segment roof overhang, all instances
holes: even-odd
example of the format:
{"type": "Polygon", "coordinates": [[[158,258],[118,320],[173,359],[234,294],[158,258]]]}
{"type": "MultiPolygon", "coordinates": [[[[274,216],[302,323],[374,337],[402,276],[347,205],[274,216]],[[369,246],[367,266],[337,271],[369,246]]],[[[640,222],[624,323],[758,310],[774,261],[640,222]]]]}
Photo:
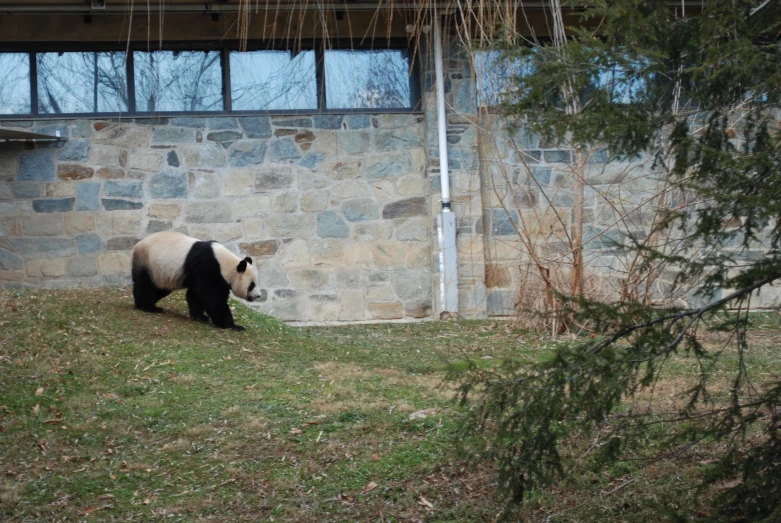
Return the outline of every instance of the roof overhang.
{"type": "Polygon", "coordinates": [[[18,141],[16,140],[28,141],[32,140],[37,141],[60,141],[65,139],[61,137],[13,129],[0,128],[0,140],[5,141],[18,141]]]}
{"type": "MultiPolygon", "coordinates": [[[[269,3],[243,2],[239,0],[208,0],[199,2],[192,0],[167,0],[163,2],[145,2],[137,0],[106,0],[102,2],[96,2],[80,0],[33,0],[29,1],[11,0],[0,0],[0,14],[5,13],[77,14],[126,13],[131,12],[142,13],[163,11],[167,13],[229,13],[249,10],[250,13],[259,12],[316,11],[344,11],[413,10],[430,9],[436,6],[443,13],[455,8],[453,1],[400,0],[394,1],[328,0],[317,2],[303,2],[299,0],[277,0],[269,3]],[[92,7],[96,4],[101,7],[92,7]]],[[[548,4],[544,0],[525,0],[517,4],[526,8],[542,8],[548,4]]]]}

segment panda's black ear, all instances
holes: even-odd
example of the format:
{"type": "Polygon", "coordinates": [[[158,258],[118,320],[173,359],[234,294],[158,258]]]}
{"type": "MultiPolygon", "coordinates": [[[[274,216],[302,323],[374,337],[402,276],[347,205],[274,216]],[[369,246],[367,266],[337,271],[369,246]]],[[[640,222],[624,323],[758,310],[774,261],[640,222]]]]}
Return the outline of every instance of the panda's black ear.
{"type": "Polygon", "coordinates": [[[252,264],[253,262],[251,258],[249,257],[244,257],[246,258],[242,261],[246,261],[248,264],[252,264]]]}

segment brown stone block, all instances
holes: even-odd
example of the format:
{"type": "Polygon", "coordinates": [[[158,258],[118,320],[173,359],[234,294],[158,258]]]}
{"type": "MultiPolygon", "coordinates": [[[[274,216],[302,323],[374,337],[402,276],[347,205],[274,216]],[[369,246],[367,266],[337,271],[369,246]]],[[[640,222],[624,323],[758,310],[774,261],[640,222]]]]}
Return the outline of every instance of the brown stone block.
{"type": "Polygon", "coordinates": [[[308,131],[303,131],[297,134],[294,138],[295,142],[298,143],[307,142],[311,142],[315,140],[315,136],[312,132],[307,130],[308,131]]]}
{"type": "Polygon", "coordinates": [[[64,180],[77,180],[89,178],[92,178],[94,174],[94,169],[75,164],[60,164],[57,168],[57,177],[64,180]]]}
{"type": "Polygon", "coordinates": [[[404,312],[402,304],[397,302],[391,303],[368,303],[368,309],[373,319],[382,319],[386,320],[395,319],[402,319],[404,312]]]}
{"type": "Polygon", "coordinates": [[[502,287],[509,287],[512,283],[512,279],[508,268],[491,264],[487,264],[485,270],[485,283],[487,288],[502,287]]]}
{"type": "Polygon", "coordinates": [[[125,178],[125,173],[123,169],[117,168],[104,167],[99,169],[96,174],[100,178],[109,179],[125,178]]]}
{"type": "Polygon", "coordinates": [[[238,244],[241,251],[251,256],[271,256],[275,255],[280,245],[280,240],[266,240],[262,241],[238,244]]]}
{"type": "Polygon", "coordinates": [[[417,301],[406,305],[404,311],[406,317],[419,318],[425,318],[431,316],[432,310],[432,305],[430,301],[417,301]]]}

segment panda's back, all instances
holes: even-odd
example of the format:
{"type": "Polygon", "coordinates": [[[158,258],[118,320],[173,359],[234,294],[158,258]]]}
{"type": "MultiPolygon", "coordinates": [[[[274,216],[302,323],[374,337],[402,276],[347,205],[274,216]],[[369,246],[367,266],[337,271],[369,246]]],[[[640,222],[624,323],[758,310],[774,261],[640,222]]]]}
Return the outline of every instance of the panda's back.
{"type": "Polygon", "coordinates": [[[177,290],[183,287],[185,275],[184,268],[186,259],[192,248],[200,240],[175,232],[165,231],[153,234],[138,242],[133,250],[133,270],[147,270],[155,285],[160,289],[177,290]]]}

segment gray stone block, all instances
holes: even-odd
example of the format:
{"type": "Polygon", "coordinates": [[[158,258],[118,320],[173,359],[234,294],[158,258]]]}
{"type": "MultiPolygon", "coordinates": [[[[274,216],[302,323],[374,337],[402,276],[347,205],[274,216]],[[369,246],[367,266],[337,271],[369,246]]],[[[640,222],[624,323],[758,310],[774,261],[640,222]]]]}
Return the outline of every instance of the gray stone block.
{"type": "Polygon", "coordinates": [[[219,189],[220,185],[217,177],[214,173],[199,171],[190,171],[188,174],[191,194],[196,198],[201,199],[209,199],[219,197],[219,189]]]}
{"type": "Polygon", "coordinates": [[[413,197],[388,204],[383,209],[382,218],[387,219],[415,216],[426,216],[427,214],[426,197],[413,197]]]}
{"type": "Polygon", "coordinates": [[[229,161],[231,166],[241,167],[262,164],[264,160],[266,152],[266,142],[242,142],[234,143],[229,154],[229,161]]]}
{"type": "Polygon", "coordinates": [[[167,155],[167,164],[172,167],[178,167],[180,166],[180,162],[176,152],[172,150],[167,155]]]}
{"type": "Polygon", "coordinates": [[[187,143],[193,143],[195,142],[193,130],[189,128],[171,127],[158,127],[153,130],[152,141],[153,144],[187,143]]]}
{"type": "Polygon", "coordinates": [[[544,151],[544,156],[545,162],[550,163],[569,163],[571,160],[570,150],[553,150],[551,151],[544,151]]]}
{"type": "Polygon", "coordinates": [[[406,152],[398,152],[398,153],[378,155],[369,157],[366,162],[366,176],[370,179],[377,179],[398,176],[412,171],[411,155],[406,152]]]}
{"type": "Polygon", "coordinates": [[[12,191],[15,198],[37,198],[41,196],[41,185],[33,182],[14,182],[12,185],[12,191]]]}
{"type": "Polygon", "coordinates": [[[490,316],[503,316],[512,315],[515,313],[514,302],[514,294],[512,291],[498,290],[492,290],[487,297],[487,314],[490,316]]]}
{"type": "Polygon", "coordinates": [[[124,251],[131,250],[139,240],[138,238],[124,236],[126,237],[116,237],[109,239],[106,245],[106,250],[111,251],[124,251]]]}
{"type": "Polygon", "coordinates": [[[324,129],[340,129],[342,125],[343,116],[339,115],[316,115],[312,117],[315,128],[324,129]]]}
{"type": "Polygon", "coordinates": [[[369,198],[364,198],[360,199],[357,199],[345,201],[342,205],[342,213],[348,221],[353,222],[371,220],[375,220],[379,218],[379,212],[377,204],[375,201],[369,198]]]}
{"type": "Polygon", "coordinates": [[[75,201],[75,198],[58,198],[56,199],[45,199],[33,200],[33,210],[42,213],[65,212],[73,210],[75,201]]]}
{"type": "Polygon", "coordinates": [[[311,118],[288,118],[286,119],[276,119],[272,122],[275,127],[302,128],[310,128],[313,126],[313,122],[311,118]]]}
{"type": "Polygon", "coordinates": [[[41,259],[71,256],[77,253],[77,249],[75,241],[71,239],[53,238],[10,238],[9,241],[14,250],[19,254],[28,259],[41,259]]]}
{"type": "Polygon", "coordinates": [[[55,179],[54,151],[39,150],[35,152],[22,154],[20,157],[19,166],[18,181],[50,181],[55,179]]]}
{"type": "Polygon", "coordinates": [[[96,260],[94,256],[78,256],[80,257],[75,257],[68,260],[68,271],[67,275],[70,277],[88,277],[96,275],[98,271],[96,260]]]}
{"type": "Polygon", "coordinates": [[[77,184],[75,193],[76,201],[75,210],[83,211],[84,210],[97,210],[100,208],[99,193],[101,184],[98,182],[85,182],[77,184]]]}
{"type": "Polygon", "coordinates": [[[147,225],[146,232],[152,233],[170,230],[172,226],[171,222],[163,220],[149,220],[147,225]]]}
{"type": "Polygon", "coordinates": [[[226,131],[211,132],[207,134],[207,140],[217,142],[228,142],[238,140],[242,138],[243,136],[241,132],[231,131],[226,131]]]}
{"type": "Polygon", "coordinates": [[[142,182],[134,180],[125,180],[119,181],[109,180],[104,183],[103,189],[105,196],[131,198],[142,198],[143,192],[142,182]]]}
{"type": "Polygon", "coordinates": [[[317,215],[317,235],[321,238],[345,238],[349,237],[349,228],[346,222],[343,218],[333,211],[325,211],[317,215]]]}
{"type": "Polygon", "coordinates": [[[172,118],[171,123],[173,126],[195,128],[205,128],[205,123],[203,119],[199,118],[182,117],[172,118]]]}
{"type": "Polygon", "coordinates": [[[268,117],[263,117],[259,116],[257,117],[240,117],[239,121],[248,138],[267,138],[271,137],[271,126],[268,117]]]}
{"type": "Polygon", "coordinates": [[[258,192],[265,192],[278,189],[283,189],[292,187],[293,181],[293,176],[289,169],[282,168],[274,169],[272,168],[256,174],[255,183],[255,190],[258,192]]]}
{"type": "Polygon", "coordinates": [[[230,222],[232,213],[230,205],[224,201],[204,201],[202,202],[189,202],[186,207],[185,214],[185,221],[188,223],[225,223],[230,222]]]}
{"type": "Polygon", "coordinates": [[[608,155],[608,151],[605,149],[599,149],[592,154],[592,155],[588,157],[587,162],[590,163],[600,164],[607,163],[609,158],[608,155]]]}
{"type": "Polygon", "coordinates": [[[350,154],[360,154],[372,151],[371,135],[369,131],[360,131],[358,132],[351,132],[339,133],[338,138],[338,143],[339,149],[350,154]]]}
{"type": "Polygon", "coordinates": [[[509,215],[504,209],[492,209],[492,234],[497,235],[518,235],[516,228],[519,224],[519,218],[517,213],[515,210],[511,210],[509,215]]]}
{"type": "Polygon", "coordinates": [[[429,270],[425,269],[415,269],[411,270],[404,270],[394,272],[391,277],[391,284],[394,291],[399,298],[404,301],[424,299],[430,297],[431,293],[431,276],[429,270]]]}
{"type": "Polygon", "coordinates": [[[0,270],[23,270],[23,263],[21,259],[15,254],[5,249],[0,248],[0,270]]]}
{"type": "Polygon", "coordinates": [[[314,169],[320,165],[324,159],[325,155],[321,153],[317,152],[310,152],[304,156],[297,164],[301,166],[310,169],[314,169]]]}
{"type": "Polygon", "coordinates": [[[143,203],[120,199],[107,199],[105,198],[101,200],[104,208],[107,211],[132,210],[139,209],[143,207],[143,203]]]}
{"type": "Polygon", "coordinates": [[[290,282],[285,271],[274,258],[268,259],[257,262],[258,278],[259,281],[264,282],[265,286],[273,288],[282,288],[290,286],[290,282]]]}
{"type": "Polygon", "coordinates": [[[185,198],[187,194],[188,178],[186,173],[182,172],[169,170],[157,174],[151,177],[149,181],[149,193],[151,197],[156,199],[171,198],[185,198]]]}
{"type": "Polygon", "coordinates": [[[0,180],[0,200],[10,200],[14,198],[14,195],[10,183],[6,181],[0,180]]]}
{"type": "Polygon", "coordinates": [[[89,254],[99,252],[102,250],[103,246],[101,238],[97,234],[91,233],[87,233],[85,234],[77,235],[75,239],[77,244],[79,254],[89,254]]]}
{"type": "Polygon", "coordinates": [[[369,115],[365,114],[354,114],[345,116],[345,121],[349,129],[362,129],[371,127],[371,121],[369,115]]]}
{"type": "MultiPolygon", "coordinates": [[[[396,229],[396,239],[403,241],[426,241],[429,237],[429,220],[425,217],[420,217],[418,218],[412,218],[404,220],[397,224],[396,229]]],[[[467,230],[463,227],[459,227],[460,232],[471,232],[471,223],[467,230]]]]}
{"type": "Polygon", "coordinates": [[[135,118],[134,121],[136,124],[143,125],[148,125],[152,126],[153,125],[158,126],[156,125],[162,126],[170,124],[170,118],[162,117],[143,117],[141,118],[135,118]]]}
{"type": "Polygon", "coordinates": [[[302,154],[292,139],[288,138],[271,140],[268,145],[268,155],[267,160],[272,163],[281,162],[288,160],[293,160],[301,158],[302,154]]]}
{"type": "Polygon", "coordinates": [[[419,147],[423,146],[423,134],[421,128],[417,127],[409,127],[411,128],[383,129],[378,130],[375,139],[376,147],[378,151],[390,151],[407,149],[419,147]]]}
{"type": "Polygon", "coordinates": [[[236,119],[232,117],[217,117],[208,119],[209,130],[229,130],[238,129],[238,125],[236,119]]]}
{"type": "Polygon", "coordinates": [[[58,157],[60,161],[68,161],[81,162],[86,161],[89,157],[90,145],[88,141],[84,140],[74,140],[68,142],[59,152],[58,157]]]}

